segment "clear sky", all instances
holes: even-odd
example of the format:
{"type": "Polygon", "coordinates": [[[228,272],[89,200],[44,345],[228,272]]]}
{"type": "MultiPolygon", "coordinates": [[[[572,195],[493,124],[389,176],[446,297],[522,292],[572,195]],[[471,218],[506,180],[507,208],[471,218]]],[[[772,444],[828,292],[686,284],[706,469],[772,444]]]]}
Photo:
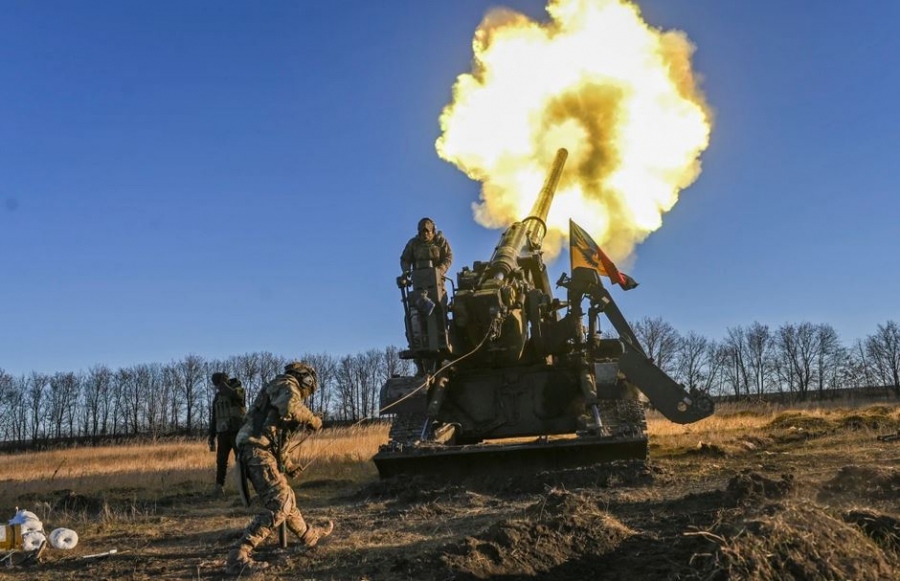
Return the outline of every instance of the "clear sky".
{"type": "MultiPolygon", "coordinates": [[[[455,77],[470,70],[472,34],[488,8],[505,5],[537,19],[545,18],[543,1],[225,1],[89,2],[6,0],[0,3],[0,367],[11,373],[76,371],[101,362],[114,367],[178,359],[190,353],[214,358],[264,350],[288,356],[309,352],[352,353],[404,342],[398,289],[399,253],[422,215],[432,216],[454,247],[454,269],[488,258],[500,233],[475,224],[471,208],[480,186],[435,154],[439,113],[449,102],[455,77]]],[[[900,314],[900,201],[900,65],[900,2],[643,0],[638,3],[648,24],[683,30],[698,48],[693,61],[716,118],[709,147],[702,156],[703,172],[637,251],[629,273],[642,284],[628,294],[612,290],[627,318],[662,317],[678,329],[720,339],[728,328],[757,321],[775,327],[787,322],[832,323],[846,345],[900,314]]],[[[565,254],[550,266],[552,280],[569,268],[565,254]]]]}

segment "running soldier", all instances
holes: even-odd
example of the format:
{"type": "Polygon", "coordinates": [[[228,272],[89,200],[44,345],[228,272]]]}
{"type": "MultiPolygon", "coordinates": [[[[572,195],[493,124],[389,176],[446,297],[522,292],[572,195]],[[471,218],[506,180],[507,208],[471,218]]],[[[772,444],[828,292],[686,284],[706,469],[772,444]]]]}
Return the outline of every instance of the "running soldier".
{"type": "Polygon", "coordinates": [[[303,469],[290,464],[290,456],[284,448],[293,434],[305,429],[319,430],[323,422],[302,403],[317,389],[317,376],[314,367],[300,362],[294,362],[285,366],[285,373],[278,375],[263,388],[253,403],[237,436],[241,474],[249,480],[265,508],[251,523],[244,532],[237,545],[228,555],[227,572],[233,574],[265,569],[269,563],[253,560],[251,556],[253,550],[284,524],[307,547],[314,547],[320,538],[329,535],[334,528],[331,520],[323,527],[312,527],[306,523],[296,503],[295,495],[284,474],[292,475],[303,469]]]}

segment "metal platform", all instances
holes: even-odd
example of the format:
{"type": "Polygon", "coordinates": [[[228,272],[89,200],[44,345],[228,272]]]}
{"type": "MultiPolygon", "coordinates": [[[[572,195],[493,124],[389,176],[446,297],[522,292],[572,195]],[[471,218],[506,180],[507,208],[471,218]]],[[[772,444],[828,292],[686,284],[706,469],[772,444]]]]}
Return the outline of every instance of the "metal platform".
{"type": "Polygon", "coordinates": [[[594,464],[620,460],[643,459],[647,457],[648,443],[646,436],[634,437],[589,436],[585,437],[521,443],[490,443],[462,446],[456,446],[425,444],[406,446],[398,450],[383,450],[374,456],[373,460],[382,479],[405,475],[421,475],[438,476],[455,480],[488,475],[533,474],[537,472],[582,467],[594,464]]]}

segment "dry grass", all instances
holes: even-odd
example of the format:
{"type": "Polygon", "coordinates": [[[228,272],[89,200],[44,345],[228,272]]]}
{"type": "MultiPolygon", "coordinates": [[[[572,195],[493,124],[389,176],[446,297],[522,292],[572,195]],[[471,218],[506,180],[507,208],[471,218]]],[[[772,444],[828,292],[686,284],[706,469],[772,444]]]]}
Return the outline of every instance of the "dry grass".
{"type": "Polygon", "coordinates": [[[822,406],[808,403],[790,407],[778,404],[720,404],[713,416],[692,424],[681,425],[670,422],[657,412],[647,413],[648,432],[655,441],[666,448],[681,449],[697,446],[699,442],[721,446],[726,445],[746,434],[763,431],[770,428],[791,430],[832,429],[844,427],[852,429],[868,429],[874,431],[896,431],[900,426],[900,405],[875,404],[861,405],[857,407],[839,406],[825,402],[822,406]]]}
{"type": "MultiPolygon", "coordinates": [[[[786,407],[736,404],[720,406],[715,416],[689,426],[674,425],[652,412],[648,420],[651,444],[648,478],[618,479],[614,485],[590,483],[569,486],[578,501],[557,520],[520,520],[533,496],[506,492],[506,478],[498,480],[499,489],[477,492],[458,486],[425,487],[414,479],[380,483],[371,458],[388,436],[384,425],[325,430],[302,443],[297,460],[309,468],[293,485],[303,511],[311,520],[334,519],[340,531],[312,554],[279,553],[270,541],[259,556],[275,566],[271,579],[413,579],[425,581],[453,578],[450,561],[475,575],[482,557],[506,559],[496,574],[546,570],[549,578],[586,578],[601,568],[614,578],[755,579],[762,581],[791,578],[900,578],[897,550],[900,524],[896,511],[897,472],[885,467],[900,465],[900,443],[877,441],[875,434],[895,432],[900,423],[900,405],[786,407]],[[607,515],[633,531],[611,544],[607,515]],[[584,550],[572,551],[573,539],[585,539],[584,550]]],[[[215,460],[202,439],[140,445],[77,449],[0,456],[0,514],[11,516],[16,505],[35,511],[44,522],[76,529],[82,540],[72,553],[51,552],[42,566],[20,571],[34,580],[120,578],[142,581],[173,579],[222,579],[225,555],[259,507],[244,508],[229,482],[226,497],[211,496],[215,460]],[[79,556],[117,548],[120,556],[102,561],[78,561],[79,556]],[[57,499],[78,500],[74,507],[57,499]]]]}
{"type": "MultiPolygon", "coordinates": [[[[174,493],[207,489],[214,480],[215,455],[208,450],[205,439],[186,439],[166,442],[98,447],[75,448],[0,456],[0,506],[13,507],[20,498],[71,490],[79,494],[109,497],[133,496],[138,490],[143,498],[153,498],[174,493]]],[[[365,427],[335,428],[311,436],[298,449],[298,459],[304,465],[309,464],[306,480],[333,478],[355,480],[374,472],[369,462],[381,443],[387,440],[387,425],[365,427]]]]}
{"type": "MultiPolygon", "coordinates": [[[[82,494],[118,493],[139,490],[152,497],[178,490],[186,491],[207,487],[214,477],[214,455],[208,451],[204,440],[184,440],[170,442],[68,449],[0,456],[0,480],[4,485],[0,491],[0,504],[9,506],[18,496],[74,489],[82,494]]],[[[691,425],[674,424],[655,412],[649,412],[647,421],[654,454],[666,455],[696,448],[700,445],[719,447],[726,450],[747,434],[845,429],[861,430],[865,435],[895,431],[900,427],[900,406],[879,404],[855,408],[807,405],[789,408],[775,404],[722,404],[713,416],[691,425]]],[[[377,424],[330,429],[311,436],[298,447],[297,460],[308,469],[303,480],[312,482],[323,479],[358,480],[375,474],[370,459],[387,439],[388,425],[377,424]]]]}
{"type": "Polygon", "coordinates": [[[896,568],[890,561],[897,561],[858,526],[848,523],[818,506],[800,502],[788,502],[780,505],[769,514],[752,512],[733,522],[721,523],[709,538],[719,544],[717,562],[709,567],[709,578],[723,578],[753,581],[766,581],[782,579],[820,579],[878,581],[895,578],[896,568]]]}
{"type": "Polygon", "coordinates": [[[349,461],[360,462],[369,462],[377,451],[380,445],[387,441],[389,427],[386,423],[366,426],[356,426],[331,429],[319,434],[314,435],[305,441],[299,448],[298,459],[303,466],[312,462],[316,464],[324,464],[349,461]]]}

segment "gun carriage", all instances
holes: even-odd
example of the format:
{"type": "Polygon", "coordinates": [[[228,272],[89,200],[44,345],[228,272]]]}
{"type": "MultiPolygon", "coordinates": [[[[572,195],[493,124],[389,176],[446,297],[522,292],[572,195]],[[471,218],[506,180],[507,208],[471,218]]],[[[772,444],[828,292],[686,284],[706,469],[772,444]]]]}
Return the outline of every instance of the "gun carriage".
{"type": "Polygon", "coordinates": [[[541,249],[546,230],[546,220],[566,162],[567,151],[560,148],[528,217],[506,228],[488,261],[477,261],[458,272],[452,297],[446,293],[441,271],[430,264],[415,264],[413,270],[398,278],[404,309],[408,347],[400,357],[416,360],[422,375],[390,378],[381,389],[381,412],[394,415],[389,441],[373,458],[382,478],[403,474],[435,474],[455,477],[493,472],[505,473],[574,467],[622,459],[645,459],[647,452],[645,400],[672,422],[687,424],[713,414],[712,400],[704,394],[684,388],[660,369],[647,355],[595,269],[581,267],[561,276],[555,285],[565,290],[565,300],[554,297],[541,249]],[[606,315],[618,337],[607,337],[600,333],[599,316],[606,315]]]}

